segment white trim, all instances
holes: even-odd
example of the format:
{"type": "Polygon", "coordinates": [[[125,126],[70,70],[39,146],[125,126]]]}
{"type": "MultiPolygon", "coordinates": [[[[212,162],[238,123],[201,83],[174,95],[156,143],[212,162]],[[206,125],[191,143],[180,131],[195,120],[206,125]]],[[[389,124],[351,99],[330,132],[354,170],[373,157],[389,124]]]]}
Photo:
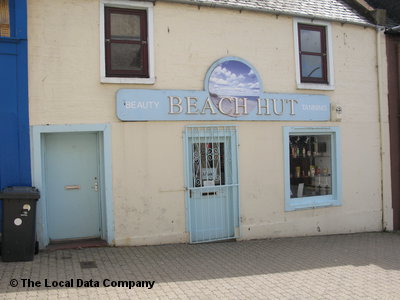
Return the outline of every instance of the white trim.
{"type": "Polygon", "coordinates": [[[137,1],[106,0],[100,0],[100,28],[99,32],[100,36],[100,80],[102,83],[143,84],[155,84],[154,61],[154,32],[153,3],[137,1]],[[104,32],[105,28],[104,19],[104,7],[118,7],[134,9],[142,9],[147,11],[148,31],[148,58],[149,78],[128,78],[106,77],[105,54],[105,47],[104,32]]]}
{"type": "Polygon", "coordinates": [[[332,32],[331,23],[317,20],[306,19],[300,18],[294,18],[293,21],[294,47],[295,58],[296,70],[296,83],[298,89],[304,89],[327,90],[335,90],[334,79],[333,53],[332,42],[332,32]],[[328,84],[310,83],[301,83],[300,65],[299,52],[298,27],[298,23],[323,26],[326,28],[326,36],[327,58],[327,66],[328,84]]]}
{"type": "Polygon", "coordinates": [[[49,239],[47,227],[47,218],[46,203],[45,186],[43,170],[43,158],[44,142],[42,138],[44,133],[80,132],[97,132],[102,135],[100,140],[102,153],[101,154],[102,162],[103,190],[101,202],[102,214],[105,218],[102,219],[102,238],[106,240],[108,244],[114,245],[114,220],[112,195],[111,140],[111,129],[109,124],[78,124],[76,125],[40,125],[31,127],[31,154],[32,180],[33,186],[37,187],[40,191],[41,197],[37,205],[37,239],[41,248],[46,247],[49,243],[49,239]]]}

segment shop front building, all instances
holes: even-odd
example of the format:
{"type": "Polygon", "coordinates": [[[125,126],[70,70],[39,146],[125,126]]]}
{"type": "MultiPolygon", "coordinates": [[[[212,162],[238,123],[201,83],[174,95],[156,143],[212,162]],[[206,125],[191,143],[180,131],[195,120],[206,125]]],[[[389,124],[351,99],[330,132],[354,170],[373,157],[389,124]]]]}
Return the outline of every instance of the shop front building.
{"type": "Polygon", "coordinates": [[[389,230],[393,227],[391,204],[387,106],[385,87],[385,44],[382,32],[341,1],[312,1],[312,16],[304,3],[293,1],[291,7],[282,7],[275,1],[259,2],[259,8],[231,0],[222,5],[217,1],[115,1],[111,0],[57,1],[29,1],[29,53],[30,113],[33,184],[42,190],[38,208],[38,237],[42,247],[54,242],[72,239],[99,238],[112,245],[139,245],[173,243],[197,243],[232,239],[241,240],[263,238],[389,230]]]}

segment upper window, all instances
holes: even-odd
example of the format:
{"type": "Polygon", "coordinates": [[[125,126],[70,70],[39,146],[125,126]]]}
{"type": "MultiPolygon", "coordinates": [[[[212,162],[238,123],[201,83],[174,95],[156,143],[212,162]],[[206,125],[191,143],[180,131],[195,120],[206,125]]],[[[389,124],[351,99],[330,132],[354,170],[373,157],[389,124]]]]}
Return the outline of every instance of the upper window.
{"type": "Polygon", "coordinates": [[[305,82],[328,83],[327,72],[327,63],[326,40],[325,27],[303,24],[298,24],[299,44],[299,56],[300,62],[301,82],[305,82]]]}
{"type": "Polygon", "coordinates": [[[147,41],[147,16],[146,11],[120,8],[105,7],[105,37],[106,59],[106,77],[141,77],[148,78],[147,41]]]}
{"type": "Polygon", "coordinates": [[[0,0],[0,37],[10,37],[10,19],[9,8],[9,4],[8,0],[0,0]]]}
{"type": "Polygon", "coordinates": [[[333,80],[333,65],[332,58],[331,35],[331,28],[329,23],[316,21],[311,22],[301,19],[295,19],[294,24],[295,41],[296,75],[297,87],[307,89],[320,89],[327,90],[334,89],[333,80]]]}
{"type": "Polygon", "coordinates": [[[154,83],[154,72],[152,40],[153,35],[152,18],[152,3],[144,2],[140,2],[108,0],[101,0],[101,36],[100,40],[101,46],[101,81],[108,83],[127,83],[150,84],[154,83]]]}

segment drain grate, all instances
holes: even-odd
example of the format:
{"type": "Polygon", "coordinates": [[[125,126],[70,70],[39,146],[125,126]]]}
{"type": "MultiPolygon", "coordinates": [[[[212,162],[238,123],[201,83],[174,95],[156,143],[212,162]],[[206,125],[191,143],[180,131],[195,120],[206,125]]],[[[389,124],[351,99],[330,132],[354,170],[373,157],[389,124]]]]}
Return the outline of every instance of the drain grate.
{"type": "Polygon", "coordinates": [[[95,262],[96,261],[81,261],[80,264],[81,268],[84,269],[93,268],[97,268],[97,266],[95,262]]]}

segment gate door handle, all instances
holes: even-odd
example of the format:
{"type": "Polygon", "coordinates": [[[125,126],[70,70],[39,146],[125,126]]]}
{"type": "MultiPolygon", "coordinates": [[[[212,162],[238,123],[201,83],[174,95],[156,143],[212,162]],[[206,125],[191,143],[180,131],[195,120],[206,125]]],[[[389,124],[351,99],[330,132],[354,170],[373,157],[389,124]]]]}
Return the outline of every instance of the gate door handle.
{"type": "Polygon", "coordinates": [[[92,186],[92,189],[97,192],[98,190],[98,181],[96,176],[94,179],[94,186],[92,186]]]}

